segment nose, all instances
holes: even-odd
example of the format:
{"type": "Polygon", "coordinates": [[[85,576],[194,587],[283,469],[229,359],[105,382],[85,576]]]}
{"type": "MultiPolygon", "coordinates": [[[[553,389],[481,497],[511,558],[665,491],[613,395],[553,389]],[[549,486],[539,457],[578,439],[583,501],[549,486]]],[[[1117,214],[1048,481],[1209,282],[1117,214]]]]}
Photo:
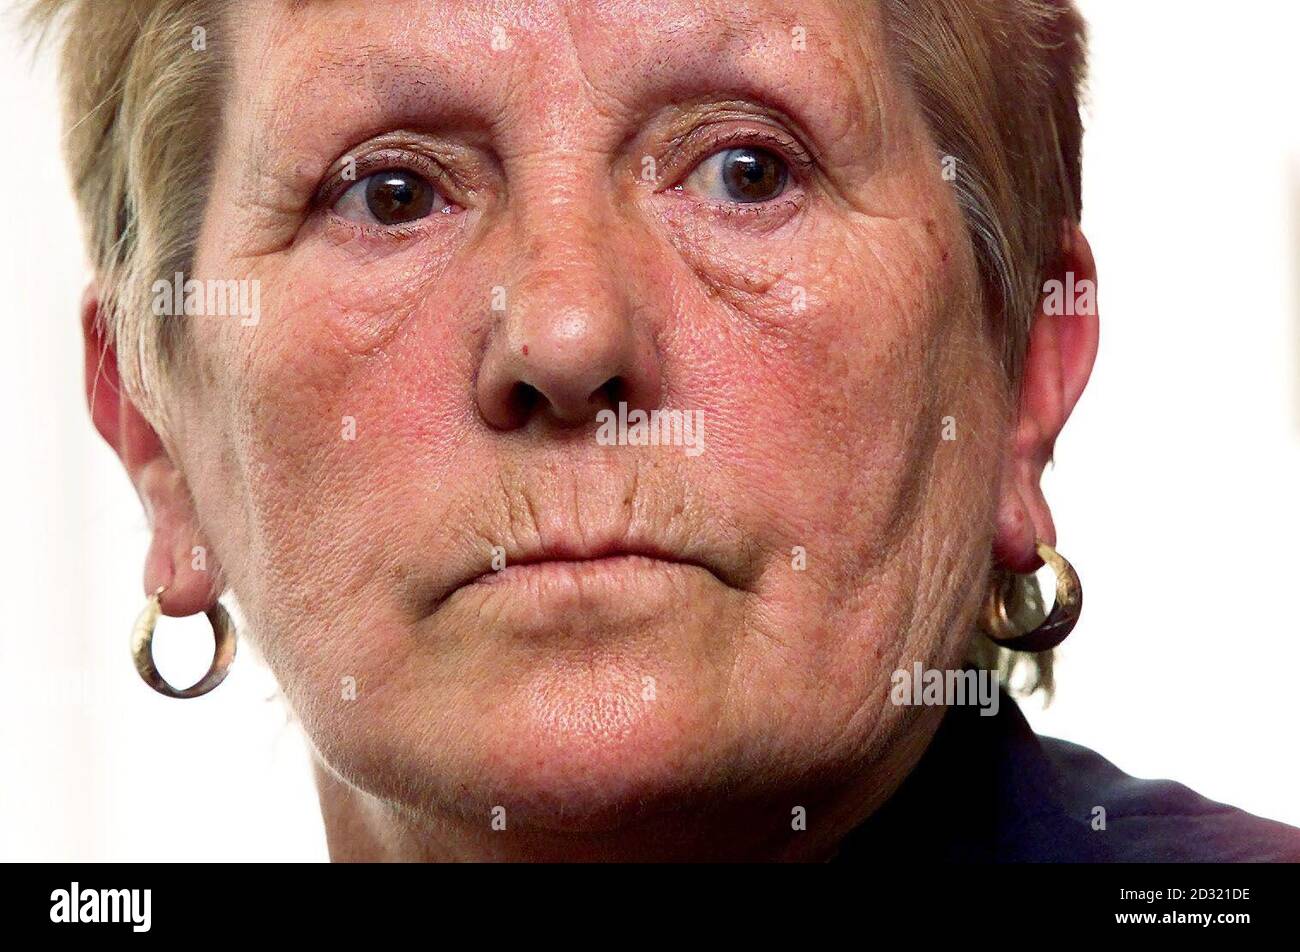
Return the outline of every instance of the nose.
{"type": "Polygon", "coordinates": [[[532,420],[545,419],[560,427],[573,428],[593,420],[599,411],[626,402],[630,408],[652,409],[658,404],[661,382],[659,360],[645,309],[632,302],[634,292],[593,225],[589,223],[575,228],[552,229],[530,241],[515,287],[497,288],[495,320],[476,383],[476,398],[481,415],[494,429],[507,430],[525,427],[532,420]]]}

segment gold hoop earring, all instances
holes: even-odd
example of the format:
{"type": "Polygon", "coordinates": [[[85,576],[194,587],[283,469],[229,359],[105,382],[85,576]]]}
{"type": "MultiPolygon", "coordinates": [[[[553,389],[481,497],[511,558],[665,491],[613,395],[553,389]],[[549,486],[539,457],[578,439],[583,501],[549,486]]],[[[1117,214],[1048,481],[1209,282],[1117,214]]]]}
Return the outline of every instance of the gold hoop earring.
{"type": "Polygon", "coordinates": [[[1063,642],[1077,624],[1081,613],[1083,596],[1081,582],[1073,566],[1046,543],[1038,541],[1035,548],[1039,556],[1056,574],[1056,598],[1050,613],[1044,609],[1041,589],[1034,574],[1023,575],[996,569],[991,578],[980,621],[980,629],[999,646],[1010,650],[1035,653],[1049,651],[1063,642]]]}
{"type": "Polygon", "coordinates": [[[236,633],[234,624],[226,610],[218,602],[205,612],[213,629],[215,648],[210,670],[195,684],[186,689],[177,689],[164,679],[155,666],[152,654],[152,641],[156,625],[161,612],[161,598],[166,586],[159,588],[149,599],[136,621],[131,638],[131,650],[136,669],[145,683],[159,693],[168,697],[186,699],[202,696],[217,687],[225,678],[234,659],[236,646],[236,633]]]}

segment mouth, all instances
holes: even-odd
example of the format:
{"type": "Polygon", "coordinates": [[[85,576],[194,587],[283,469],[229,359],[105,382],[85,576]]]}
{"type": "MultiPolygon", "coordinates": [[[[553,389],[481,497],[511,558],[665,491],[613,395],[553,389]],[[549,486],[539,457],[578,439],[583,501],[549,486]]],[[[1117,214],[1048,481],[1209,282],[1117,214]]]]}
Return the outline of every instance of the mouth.
{"type": "Polygon", "coordinates": [[[495,560],[485,559],[489,564],[467,574],[450,586],[438,601],[444,602],[460,591],[477,586],[498,586],[524,583],[551,584],[632,578],[657,573],[704,572],[723,585],[733,588],[739,587],[727,571],[712,561],[654,545],[611,542],[603,545],[558,544],[511,552],[498,550],[495,560]]]}

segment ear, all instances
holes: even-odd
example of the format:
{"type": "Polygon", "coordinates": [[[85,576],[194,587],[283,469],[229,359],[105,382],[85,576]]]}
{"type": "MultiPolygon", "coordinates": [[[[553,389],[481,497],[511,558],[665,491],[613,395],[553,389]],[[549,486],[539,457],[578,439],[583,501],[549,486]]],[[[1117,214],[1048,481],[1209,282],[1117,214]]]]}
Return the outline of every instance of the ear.
{"type": "Polygon", "coordinates": [[[1096,301],[1096,268],[1090,246],[1077,225],[1067,224],[1058,261],[1044,277],[1045,289],[1031,328],[1018,403],[1018,418],[1009,438],[1003,473],[994,549],[995,558],[1003,567],[1022,573],[1036,570],[1042,564],[1035,551],[1036,538],[1055,546],[1055,530],[1050,508],[1039,485],[1056,440],[1088,382],[1098,349],[1099,329],[1096,301]]]}
{"type": "Polygon", "coordinates": [[[220,570],[213,554],[201,537],[190,493],[183,477],[166,452],[156,431],[121,388],[115,347],[109,344],[100,317],[100,302],[96,284],[92,283],[83,295],[81,310],[84,346],[86,396],[94,426],[120,458],[141,499],[153,533],[144,571],[144,587],[147,595],[165,587],[161,605],[166,615],[181,616],[204,611],[213,605],[221,592],[220,570]]]}

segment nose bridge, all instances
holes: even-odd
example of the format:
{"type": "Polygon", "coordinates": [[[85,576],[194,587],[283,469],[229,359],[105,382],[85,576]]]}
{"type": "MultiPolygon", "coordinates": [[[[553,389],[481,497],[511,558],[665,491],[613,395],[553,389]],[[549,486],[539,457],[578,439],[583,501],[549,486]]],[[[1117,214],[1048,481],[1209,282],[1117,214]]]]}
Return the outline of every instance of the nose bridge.
{"type": "Polygon", "coordinates": [[[561,171],[552,158],[536,159],[521,170],[512,188],[510,217],[514,254],[504,310],[495,321],[480,375],[478,398],[483,415],[497,428],[517,427],[541,412],[568,426],[592,419],[598,410],[622,400],[638,404],[658,402],[659,376],[650,329],[640,322],[631,275],[616,250],[618,238],[609,185],[592,162],[575,159],[561,171]]]}
{"type": "MultiPolygon", "coordinates": [[[[519,130],[512,130],[511,152],[506,159],[511,194],[510,205],[519,252],[516,262],[516,287],[518,299],[564,301],[608,318],[616,316],[618,294],[622,286],[615,276],[616,265],[610,246],[615,236],[614,184],[610,174],[610,155],[602,146],[608,133],[604,116],[589,100],[590,86],[573,70],[568,54],[556,50],[539,88],[540,107],[519,130]]],[[[526,311],[523,316],[539,316],[526,311]]]]}
{"type": "Polygon", "coordinates": [[[612,257],[607,254],[613,235],[605,198],[597,188],[585,188],[571,184],[542,193],[536,201],[529,202],[526,190],[517,215],[520,254],[516,266],[517,286],[521,300],[543,297],[569,298],[594,310],[604,310],[613,303],[600,301],[620,287],[612,272],[612,257]]]}

